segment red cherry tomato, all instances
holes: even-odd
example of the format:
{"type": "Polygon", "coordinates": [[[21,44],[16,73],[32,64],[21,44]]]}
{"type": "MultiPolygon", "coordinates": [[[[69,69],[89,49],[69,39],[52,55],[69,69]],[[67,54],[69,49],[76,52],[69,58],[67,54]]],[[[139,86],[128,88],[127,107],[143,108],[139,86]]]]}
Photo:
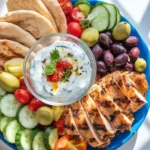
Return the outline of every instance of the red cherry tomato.
{"type": "Polygon", "coordinates": [[[71,14],[67,14],[69,15],[66,15],[67,23],[68,24],[72,21],[73,21],[71,14]]]}
{"type": "Polygon", "coordinates": [[[73,35],[79,38],[80,38],[82,33],[82,29],[79,23],[77,22],[70,22],[68,25],[68,33],[73,35]]]}
{"type": "Polygon", "coordinates": [[[73,11],[71,12],[71,16],[73,20],[79,22],[85,18],[85,15],[81,12],[80,11],[79,7],[77,7],[73,8],[73,11]]]}
{"type": "Polygon", "coordinates": [[[17,101],[18,101],[22,104],[26,104],[29,103],[30,99],[31,99],[31,95],[30,94],[27,90],[21,89],[17,89],[14,94],[15,97],[17,101]]]}
{"type": "Polygon", "coordinates": [[[26,85],[24,81],[24,77],[23,76],[19,78],[20,85],[20,89],[22,89],[26,90],[27,89],[26,85]]]}
{"type": "Polygon", "coordinates": [[[68,2],[61,6],[64,13],[66,15],[72,12],[73,8],[73,6],[71,2],[69,0],[68,2]]]}
{"type": "Polygon", "coordinates": [[[35,111],[42,106],[43,106],[43,102],[39,100],[36,98],[32,98],[32,99],[28,105],[29,110],[34,111],[35,111]]]}
{"type": "Polygon", "coordinates": [[[57,141],[55,145],[55,150],[68,150],[68,142],[70,138],[70,136],[68,135],[64,135],[66,136],[63,136],[59,139],[57,141]]]}
{"type": "Polygon", "coordinates": [[[58,133],[61,134],[64,132],[64,128],[65,122],[63,119],[60,119],[60,120],[53,122],[53,126],[54,126],[58,129],[58,133]]]}
{"type": "Polygon", "coordinates": [[[57,70],[53,73],[55,74],[49,75],[47,75],[47,80],[51,82],[57,82],[61,80],[64,74],[64,71],[62,70],[57,70]]]}
{"type": "Polygon", "coordinates": [[[62,61],[57,62],[56,66],[58,70],[66,70],[67,68],[71,68],[69,69],[73,68],[72,64],[70,62],[64,61],[60,60],[62,61]]]}
{"type": "Polygon", "coordinates": [[[64,3],[66,3],[70,0],[58,0],[58,1],[61,7],[62,6],[66,4],[64,3]]]}

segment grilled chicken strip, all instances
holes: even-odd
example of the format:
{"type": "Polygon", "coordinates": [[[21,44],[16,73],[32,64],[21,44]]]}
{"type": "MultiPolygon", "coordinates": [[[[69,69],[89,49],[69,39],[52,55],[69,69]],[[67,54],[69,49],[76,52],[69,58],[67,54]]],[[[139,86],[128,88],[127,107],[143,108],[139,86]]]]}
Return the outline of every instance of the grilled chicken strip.
{"type": "Polygon", "coordinates": [[[83,138],[80,134],[77,127],[76,126],[76,125],[73,118],[72,112],[70,108],[67,108],[63,113],[60,119],[63,119],[65,122],[65,126],[64,124],[65,128],[65,133],[68,135],[77,136],[75,135],[79,136],[80,139],[84,139],[83,138]]]}
{"type": "Polygon", "coordinates": [[[116,83],[113,79],[113,78],[112,74],[110,74],[101,79],[99,83],[97,84],[99,85],[103,88],[104,88],[107,95],[109,95],[109,96],[118,107],[126,114],[130,113],[131,111],[132,106],[133,108],[133,102],[126,97],[125,95],[120,89],[116,83]]]}
{"type": "Polygon", "coordinates": [[[129,79],[130,78],[126,76],[128,75],[122,74],[118,71],[117,70],[114,74],[113,72],[113,78],[115,79],[116,83],[120,88],[122,92],[126,95],[127,98],[131,100],[134,104],[132,110],[132,112],[135,112],[140,109],[143,105],[147,103],[145,97],[140,93],[136,90],[137,89],[133,87],[129,79]]]}
{"type": "Polygon", "coordinates": [[[89,92],[89,94],[94,101],[96,103],[97,107],[102,114],[109,120],[114,130],[115,129],[120,130],[121,132],[125,130],[130,130],[132,122],[123,114],[121,112],[117,105],[113,102],[105,92],[104,89],[101,89],[100,86],[96,85],[93,85],[89,92]]]}
{"type": "Polygon", "coordinates": [[[70,105],[72,112],[74,120],[79,131],[79,132],[86,142],[90,144],[93,147],[99,147],[104,144],[105,144],[100,138],[94,127],[92,125],[89,119],[88,119],[80,102],[79,101],[75,103],[71,105],[70,105]]]}
{"type": "Polygon", "coordinates": [[[107,141],[109,144],[111,139],[111,138],[115,136],[115,134],[116,130],[113,130],[110,124],[107,120],[98,109],[95,103],[92,98],[88,95],[86,95],[81,101],[82,107],[83,105],[84,110],[87,114],[87,115],[90,120],[92,124],[99,134],[102,140],[107,141]]]}
{"type": "Polygon", "coordinates": [[[145,98],[146,94],[146,93],[148,89],[148,83],[147,83],[145,74],[141,74],[136,72],[130,72],[132,73],[127,72],[129,73],[125,76],[130,78],[129,79],[129,80],[132,86],[137,89],[137,91],[141,93],[145,98]]]}

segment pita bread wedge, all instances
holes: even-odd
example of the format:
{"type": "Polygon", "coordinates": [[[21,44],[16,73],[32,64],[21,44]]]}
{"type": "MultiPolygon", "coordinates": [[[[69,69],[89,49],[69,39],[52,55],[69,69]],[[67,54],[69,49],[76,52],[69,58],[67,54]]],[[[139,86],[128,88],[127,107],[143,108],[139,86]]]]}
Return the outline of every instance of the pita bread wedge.
{"type": "Polygon", "coordinates": [[[33,10],[37,12],[38,12],[49,20],[53,25],[57,32],[57,28],[54,20],[52,16],[45,6],[41,0],[7,0],[7,5],[8,11],[23,10],[33,10]]]}
{"type": "Polygon", "coordinates": [[[67,23],[66,18],[64,12],[63,12],[61,7],[57,0],[42,0],[45,5],[54,18],[59,32],[66,33],[67,33],[67,23]]]}
{"type": "MultiPolygon", "coordinates": [[[[12,59],[13,58],[24,58],[27,53],[29,49],[30,48],[28,48],[17,42],[16,42],[9,40],[3,39],[5,40],[0,40],[0,70],[4,70],[4,63],[8,60],[12,59]]],[[[34,53],[33,52],[31,56],[33,57],[34,53]]]]}
{"type": "Polygon", "coordinates": [[[56,31],[53,26],[49,20],[38,13],[34,11],[28,10],[19,10],[17,11],[9,12],[4,16],[0,18],[0,21],[5,22],[7,22],[15,24],[19,26],[30,33],[37,39],[39,39],[49,34],[56,33],[56,31]]]}
{"type": "Polygon", "coordinates": [[[10,23],[4,22],[0,22],[0,39],[6,39],[15,41],[20,43],[30,48],[36,41],[37,43],[37,41],[31,34],[24,30],[20,27],[16,25],[10,23]]]}

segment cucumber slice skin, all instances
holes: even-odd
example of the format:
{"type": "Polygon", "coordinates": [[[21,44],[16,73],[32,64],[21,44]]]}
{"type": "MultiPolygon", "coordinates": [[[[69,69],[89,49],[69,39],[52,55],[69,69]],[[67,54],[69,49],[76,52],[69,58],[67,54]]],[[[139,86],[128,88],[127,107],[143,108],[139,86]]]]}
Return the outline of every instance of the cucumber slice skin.
{"type": "Polygon", "coordinates": [[[14,119],[10,121],[9,121],[5,127],[4,128],[3,132],[4,136],[8,142],[15,144],[13,143],[15,143],[15,139],[17,131],[18,131],[21,126],[20,125],[17,121],[18,120],[14,119]]]}
{"type": "Polygon", "coordinates": [[[0,97],[5,95],[6,93],[6,92],[1,86],[0,88],[0,97]]]}
{"type": "Polygon", "coordinates": [[[31,147],[32,143],[31,142],[31,138],[32,130],[24,129],[25,128],[20,128],[17,132],[15,139],[15,143],[18,149],[19,150],[32,150],[32,145],[31,147]]]}
{"type": "Polygon", "coordinates": [[[115,6],[117,11],[117,20],[116,24],[117,24],[121,21],[121,17],[119,9],[115,6]]]}
{"type": "Polygon", "coordinates": [[[110,16],[109,12],[106,7],[102,6],[104,5],[98,4],[100,5],[96,5],[91,12],[88,17],[89,20],[91,20],[91,26],[95,28],[100,32],[101,32],[105,31],[108,27],[110,22],[110,16]]]}
{"type": "Polygon", "coordinates": [[[58,132],[56,128],[54,129],[50,132],[49,139],[49,143],[52,150],[55,148],[55,145],[58,139],[58,132]]]}
{"type": "Polygon", "coordinates": [[[35,130],[34,132],[33,130],[32,137],[32,142],[33,140],[32,145],[32,149],[35,150],[47,150],[44,145],[43,138],[43,132],[41,131],[35,130]]]}
{"type": "Polygon", "coordinates": [[[72,5],[75,7],[81,4],[86,4],[90,6],[91,7],[92,7],[88,1],[86,0],[82,0],[78,1],[74,4],[72,5]]]}
{"type": "Polygon", "coordinates": [[[37,120],[35,118],[35,112],[31,112],[28,108],[28,105],[24,105],[26,106],[23,106],[18,110],[17,115],[17,119],[20,124],[25,128],[27,129],[31,129],[35,128],[38,124],[37,120]]]}
{"type": "Polygon", "coordinates": [[[108,12],[109,10],[110,18],[110,22],[108,27],[107,30],[110,30],[114,28],[116,24],[117,20],[117,10],[115,5],[106,3],[103,3],[102,5],[107,8],[108,12]]]}
{"type": "Polygon", "coordinates": [[[10,117],[16,117],[17,111],[21,105],[15,98],[13,94],[8,94],[4,96],[1,100],[0,106],[1,110],[1,111],[5,116],[10,117]]]}
{"type": "Polygon", "coordinates": [[[49,136],[53,129],[56,129],[54,127],[50,127],[48,128],[47,128],[43,134],[43,139],[45,147],[49,150],[51,150],[51,148],[49,142],[49,136]]]}

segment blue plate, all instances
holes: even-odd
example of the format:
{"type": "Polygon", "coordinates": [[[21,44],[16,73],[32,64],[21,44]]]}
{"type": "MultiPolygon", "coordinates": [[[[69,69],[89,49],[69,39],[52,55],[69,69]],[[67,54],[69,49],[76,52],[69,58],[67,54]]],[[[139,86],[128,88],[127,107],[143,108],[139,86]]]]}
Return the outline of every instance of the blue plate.
{"type": "MultiPolygon", "coordinates": [[[[150,99],[150,89],[149,87],[148,92],[146,98],[148,102],[144,107],[134,114],[134,116],[135,120],[133,124],[130,132],[128,131],[123,132],[125,133],[121,133],[114,138],[111,143],[108,147],[109,148],[99,149],[99,150],[115,150],[121,146],[129,140],[137,131],[140,127],[143,122],[144,121],[149,109],[150,99]]],[[[126,18],[122,16],[122,21],[124,21],[129,22],[132,28],[131,35],[132,35],[136,36],[139,40],[138,48],[139,48],[141,53],[140,56],[140,57],[145,59],[147,63],[147,64],[150,64],[150,54],[149,50],[146,44],[138,32],[135,28],[126,18]]],[[[16,146],[13,144],[8,143],[4,138],[2,134],[0,134],[0,139],[14,150],[17,150],[16,146]]],[[[149,86],[150,84],[150,65],[147,66],[147,67],[147,69],[145,71],[146,76],[149,86]]],[[[100,2],[97,0],[93,1],[91,0],[88,1],[93,5],[98,2],[100,2]]],[[[98,150],[97,148],[94,148],[88,147],[87,150],[98,150]]],[[[72,0],[73,3],[77,1],[76,0],[72,0]]]]}

